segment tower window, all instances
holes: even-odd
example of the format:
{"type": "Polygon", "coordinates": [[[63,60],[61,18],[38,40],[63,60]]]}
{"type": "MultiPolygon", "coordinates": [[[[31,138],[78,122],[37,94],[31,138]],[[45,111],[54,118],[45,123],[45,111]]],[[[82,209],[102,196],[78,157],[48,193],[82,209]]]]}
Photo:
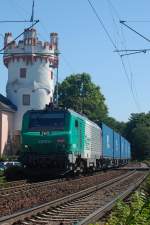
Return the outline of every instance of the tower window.
{"type": "Polygon", "coordinates": [[[26,68],[20,68],[20,78],[26,78],[26,68]]]}
{"type": "Polygon", "coordinates": [[[22,97],[23,105],[30,105],[30,95],[26,94],[25,93],[22,97]]]}
{"type": "Polygon", "coordinates": [[[51,80],[53,80],[53,71],[51,71],[51,80]]]}

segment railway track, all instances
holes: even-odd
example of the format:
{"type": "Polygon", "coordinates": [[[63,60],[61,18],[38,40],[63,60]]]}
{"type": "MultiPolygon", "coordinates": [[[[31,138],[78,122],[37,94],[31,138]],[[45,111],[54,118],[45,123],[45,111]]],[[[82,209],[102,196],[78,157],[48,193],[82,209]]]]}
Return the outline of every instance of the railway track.
{"type": "MultiPolygon", "coordinates": [[[[9,187],[1,187],[0,190],[0,199],[3,198],[10,196],[9,197],[13,196],[14,194],[18,194],[24,192],[28,192],[29,190],[33,190],[39,188],[45,187],[46,186],[50,186],[54,184],[56,184],[62,182],[73,180],[78,181],[76,180],[87,179],[91,179],[91,177],[97,177],[101,174],[103,174],[103,172],[101,171],[96,173],[92,175],[86,176],[80,176],[73,178],[64,178],[51,180],[39,182],[27,182],[27,180],[22,180],[18,181],[8,182],[9,187]]],[[[106,174],[106,177],[108,172],[109,174],[109,170],[106,174]]],[[[125,172],[121,172],[121,174],[126,172],[124,171],[125,172]]]]}
{"type": "Polygon", "coordinates": [[[28,183],[24,182],[21,184],[22,183],[18,183],[18,185],[11,186],[6,188],[0,188],[0,198],[3,198],[9,195],[18,194],[20,192],[25,191],[25,192],[31,189],[35,188],[39,187],[37,188],[47,185],[51,185],[57,183],[61,181],[63,181],[63,179],[59,180],[61,179],[57,179],[55,180],[51,180],[42,182],[28,183]]]}
{"type": "Polygon", "coordinates": [[[113,171],[101,172],[92,176],[82,177],[76,179],[72,179],[66,180],[67,179],[59,180],[50,180],[52,181],[34,183],[29,186],[21,187],[19,186],[18,188],[5,190],[0,196],[0,214],[1,218],[3,216],[12,214],[20,210],[30,208],[33,206],[42,204],[46,202],[55,200],[57,199],[68,195],[79,191],[97,184],[108,180],[118,176],[122,174],[126,173],[126,171],[115,171],[117,170],[113,171]]]}
{"type": "Polygon", "coordinates": [[[67,196],[33,208],[8,216],[4,217],[0,219],[0,224],[6,225],[10,224],[23,225],[21,224],[27,225],[32,224],[30,225],[37,224],[48,224],[57,225],[62,222],[65,224],[73,224],[77,223],[81,225],[84,224],[88,224],[94,222],[102,216],[108,210],[110,210],[113,205],[119,197],[123,198],[129,194],[134,189],[144,180],[148,173],[136,171],[132,171],[110,180],[100,184],[94,186],[73,194],[67,196]]]}
{"type": "Polygon", "coordinates": [[[7,182],[0,185],[0,191],[1,189],[10,188],[14,188],[14,187],[26,184],[27,181],[25,180],[19,180],[17,181],[7,182]]]}

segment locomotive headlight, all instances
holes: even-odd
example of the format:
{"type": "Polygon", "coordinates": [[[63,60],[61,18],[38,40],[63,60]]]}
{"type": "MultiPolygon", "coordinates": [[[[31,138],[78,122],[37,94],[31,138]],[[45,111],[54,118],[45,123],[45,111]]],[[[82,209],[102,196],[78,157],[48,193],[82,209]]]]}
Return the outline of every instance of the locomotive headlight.
{"type": "Polygon", "coordinates": [[[25,149],[28,149],[28,145],[24,145],[25,149]]]}

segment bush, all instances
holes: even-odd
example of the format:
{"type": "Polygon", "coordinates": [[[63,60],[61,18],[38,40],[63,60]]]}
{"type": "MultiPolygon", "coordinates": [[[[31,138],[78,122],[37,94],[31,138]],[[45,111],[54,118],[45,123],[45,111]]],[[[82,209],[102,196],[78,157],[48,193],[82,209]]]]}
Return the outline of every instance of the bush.
{"type": "Polygon", "coordinates": [[[135,192],[131,198],[131,203],[129,204],[127,204],[120,200],[117,203],[106,225],[150,225],[150,176],[149,176],[145,183],[144,187],[143,185],[143,190],[135,192]]]}

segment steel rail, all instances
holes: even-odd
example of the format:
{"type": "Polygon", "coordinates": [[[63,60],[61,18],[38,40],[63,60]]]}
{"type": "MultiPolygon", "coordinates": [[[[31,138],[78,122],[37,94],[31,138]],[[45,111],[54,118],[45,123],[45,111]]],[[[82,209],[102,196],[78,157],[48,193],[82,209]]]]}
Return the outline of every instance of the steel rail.
{"type": "Polygon", "coordinates": [[[124,199],[138,187],[146,178],[149,174],[145,174],[147,175],[144,175],[144,177],[138,179],[136,183],[137,184],[134,184],[125,191],[119,195],[110,202],[104,206],[100,208],[93,213],[89,216],[85,218],[85,219],[78,223],[78,225],[87,225],[91,223],[95,223],[96,222],[101,218],[108,212],[113,208],[116,203],[118,199],[122,199],[122,200],[124,199]]]}
{"type": "MultiPolygon", "coordinates": [[[[19,189],[23,187],[28,187],[28,186],[30,187],[32,185],[34,187],[38,186],[39,188],[39,185],[42,186],[51,184],[50,185],[60,182],[66,181],[69,179],[67,178],[64,177],[64,178],[53,179],[51,180],[36,182],[27,182],[27,180],[21,180],[9,182],[8,182],[5,184],[9,186],[8,187],[2,186],[0,186],[0,194],[1,196],[1,192],[10,191],[14,189],[15,188],[19,189]],[[23,184],[18,184],[21,183],[23,184]]],[[[103,171],[97,171],[99,172],[95,172],[94,176],[100,175],[99,174],[103,171]]],[[[80,179],[84,177],[85,176],[80,176],[76,178],[74,179],[80,179]]],[[[90,174],[89,177],[91,176],[90,174]]],[[[4,193],[3,196],[4,198],[4,193]]]]}
{"type": "MultiPolygon", "coordinates": [[[[28,183],[17,185],[12,186],[4,188],[0,188],[0,198],[8,197],[8,195],[13,195],[14,193],[17,194],[23,190],[26,192],[27,191],[37,187],[42,187],[46,185],[48,186],[51,185],[56,184],[60,182],[64,182],[68,180],[68,177],[67,179],[65,178],[58,178],[60,179],[55,179],[46,181],[38,182],[28,183]],[[26,188],[28,189],[25,189],[26,188]]],[[[85,176],[81,177],[83,176],[76,178],[74,179],[81,179],[85,176]]],[[[96,176],[100,173],[95,173],[94,176],[96,176]]],[[[24,181],[26,180],[22,180],[20,181],[24,181]]],[[[89,178],[91,176],[90,174],[89,178]]],[[[72,177],[71,179],[73,180],[72,177]]],[[[101,174],[101,171],[100,172],[101,174]]]]}
{"type": "Polygon", "coordinates": [[[10,182],[11,181],[1,184],[0,186],[0,190],[13,187],[21,185],[27,182],[25,181],[27,180],[18,180],[14,181],[10,182]],[[21,184],[17,185],[19,184],[17,183],[23,183],[21,184]],[[6,187],[5,188],[5,186],[6,186],[6,187]]]}
{"type": "Polygon", "coordinates": [[[0,218],[0,224],[6,225],[9,224],[9,225],[21,220],[23,220],[32,216],[36,215],[41,212],[47,210],[51,207],[56,207],[66,203],[85,196],[102,188],[109,186],[109,185],[119,181],[133,175],[133,174],[137,173],[136,170],[132,170],[134,171],[131,171],[126,174],[120,175],[122,176],[117,177],[105,182],[94,186],[81,191],[59,199],[43,204],[26,210],[20,211],[22,212],[15,213],[11,215],[0,218]]]}
{"type": "MultiPolygon", "coordinates": [[[[60,179],[55,179],[46,181],[38,182],[28,183],[17,185],[12,186],[4,188],[0,188],[0,198],[8,197],[8,195],[10,196],[14,194],[17,194],[23,191],[27,192],[27,191],[37,187],[40,188],[38,187],[42,187],[46,185],[47,185],[47,186],[59,183],[59,182],[63,182],[68,181],[68,178],[58,178],[60,179]]],[[[96,176],[98,175],[102,172],[100,171],[98,172],[97,172],[93,175],[96,176]]],[[[74,178],[77,179],[81,179],[85,176],[77,177],[79,178],[74,178]]],[[[71,180],[74,180],[72,177],[71,180]]],[[[91,177],[91,176],[92,175],[88,176],[91,177]]],[[[24,181],[26,180],[21,180],[24,181]]]]}
{"type": "Polygon", "coordinates": [[[28,183],[26,183],[21,185],[5,188],[1,188],[0,191],[0,199],[1,197],[4,198],[6,196],[11,195],[15,193],[16,194],[23,191],[23,190],[25,191],[29,190],[33,188],[40,187],[47,185],[52,185],[57,183],[61,181],[62,183],[63,181],[63,179],[59,180],[61,179],[55,179],[57,180],[52,180],[40,182],[28,183]],[[9,192],[11,193],[8,193],[9,192]]]}

